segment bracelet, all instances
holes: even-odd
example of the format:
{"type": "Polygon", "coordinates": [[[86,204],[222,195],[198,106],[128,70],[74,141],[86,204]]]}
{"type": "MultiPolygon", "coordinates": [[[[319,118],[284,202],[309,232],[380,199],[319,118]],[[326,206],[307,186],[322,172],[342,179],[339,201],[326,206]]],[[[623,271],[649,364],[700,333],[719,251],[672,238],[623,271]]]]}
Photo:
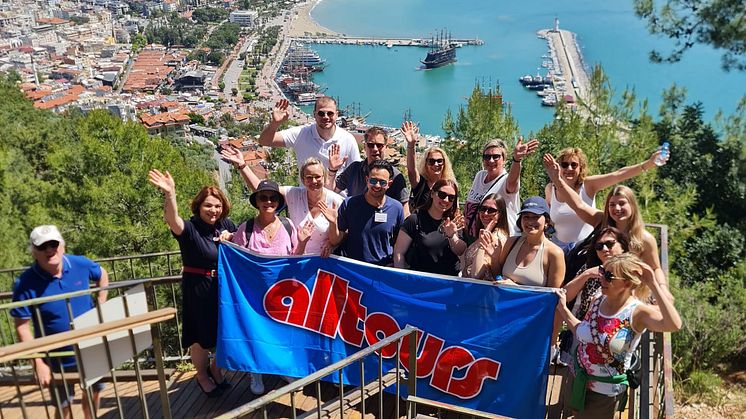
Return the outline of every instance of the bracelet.
{"type": "Polygon", "coordinates": [[[246,162],[243,162],[243,163],[235,167],[239,170],[243,170],[247,165],[246,162]]]}
{"type": "Polygon", "coordinates": [[[331,173],[337,173],[339,169],[333,170],[329,169],[327,170],[331,173]]]}
{"type": "Polygon", "coordinates": [[[516,160],[513,156],[512,160],[515,164],[516,163],[520,164],[521,162],[521,160],[516,160]]]}

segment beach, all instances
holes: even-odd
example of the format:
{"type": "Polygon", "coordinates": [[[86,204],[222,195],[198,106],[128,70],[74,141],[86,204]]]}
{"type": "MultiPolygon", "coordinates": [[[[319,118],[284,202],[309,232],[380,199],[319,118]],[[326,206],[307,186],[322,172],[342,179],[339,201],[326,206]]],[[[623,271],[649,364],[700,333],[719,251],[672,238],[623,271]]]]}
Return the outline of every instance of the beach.
{"type": "Polygon", "coordinates": [[[311,16],[311,12],[316,5],[321,1],[319,0],[310,0],[298,5],[292,9],[291,16],[290,27],[288,33],[289,37],[300,37],[321,35],[330,36],[334,36],[338,34],[316,23],[311,16]]]}

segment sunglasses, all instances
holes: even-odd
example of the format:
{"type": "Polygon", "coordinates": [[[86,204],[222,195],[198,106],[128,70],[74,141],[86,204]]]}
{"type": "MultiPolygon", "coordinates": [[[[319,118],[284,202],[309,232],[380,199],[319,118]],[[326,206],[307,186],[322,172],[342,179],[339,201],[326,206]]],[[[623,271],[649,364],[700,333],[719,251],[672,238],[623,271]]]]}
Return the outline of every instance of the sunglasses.
{"type": "Polygon", "coordinates": [[[444,163],[444,159],[442,158],[437,159],[433,158],[427,158],[427,160],[426,160],[428,165],[432,166],[437,164],[440,165],[444,163]]]}
{"type": "Polygon", "coordinates": [[[501,154],[484,154],[483,153],[482,158],[484,161],[493,161],[491,160],[497,161],[503,158],[503,155],[501,154]]]}
{"type": "Polygon", "coordinates": [[[60,243],[59,241],[48,241],[38,246],[34,246],[36,250],[41,251],[45,251],[48,249],[56,249],[59,247],[60,243]]]}
{"type": "Polygon", "coordinates": [[[607,240],[609,241],[599,242],[594,245],[595,250],[600,251],[604,249],[604,247],[610,250],[612,249],[612,247],[618,242],[615,240],[607,240]]]}
{"type": "Polygon", "coordinates": [[[499,211],[497,208],[489,207],[481,206],[483,207],[479,207],[478,211],[481,212],[488,214],[493,214],[498,212],[499,211]]]}
{"type": "Polygon", "coordinates": [[[318,117],[322,117],[322,118],[326,116],[327,118],[331,118],[336,115],[334,114],[337,112],[333,111],[324,111],[320,110],[316,113],[318,117]]]}
{"type": "Polygon", "coordinates": [[[279,195],[277,194],[259,194],[258,196],[257,194],[257,199],[262,202],[278,202],[279,200],[279,195]]]}
{"type": "Polygon", "coordinates": [[[560,165],[563,169],[572,168],[572,169],[576,169],[579,165],[579,163],[575,162],[561,162],[560,165]]]}
{"type": "Polygon", "coordinates": [[[366,145],[369,149],[373,149],[376,148],[380,150],[386,147],[386,144],[380,143],[382,144],[376,143],[372,143],[368,142],[370,143],[366,143],[366,145]]]}
{"type": "Polygon", "coordinates": [[[436,194],[437,195],[439,199],[452,202],[455,202],[457,196],[453,194],[449,194],[443,191],[437,191],[436,194]]]}
{"type": "Polygon", "coordinates": [[[607,271],[603,266],[599,266],[599,276],[609,282],[619,279],[623,279],[624,278],[619,278],[614,276],[611,272],[607,271]]]}
{"type": "Polygon", "coordinates": [[[378,186],[383,187],[387,185],[388,181],[383,179],[369,178],[368,183],[373,186],[378,186]]]}

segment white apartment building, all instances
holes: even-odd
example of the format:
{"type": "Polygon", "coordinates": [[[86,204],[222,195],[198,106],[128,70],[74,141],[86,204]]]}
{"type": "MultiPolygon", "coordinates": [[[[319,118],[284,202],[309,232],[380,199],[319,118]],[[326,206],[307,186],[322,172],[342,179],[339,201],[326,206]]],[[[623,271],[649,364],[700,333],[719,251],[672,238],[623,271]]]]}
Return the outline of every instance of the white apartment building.
{"type": "Polygon", "coordinates": [[[232,11],[229,16],[229,21],[233,23],[237,23],[242,26],[246,26],[250,27],[255,25],[258,17],[258,12],[251,10],[238,10],[236,11],[232,11]]]}

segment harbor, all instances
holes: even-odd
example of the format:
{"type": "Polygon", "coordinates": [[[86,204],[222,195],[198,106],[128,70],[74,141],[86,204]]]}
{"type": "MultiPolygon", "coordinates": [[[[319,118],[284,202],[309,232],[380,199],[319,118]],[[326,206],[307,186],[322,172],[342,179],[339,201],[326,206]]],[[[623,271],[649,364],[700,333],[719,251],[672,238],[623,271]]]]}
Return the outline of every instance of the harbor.
{"type": "Polygon", "coordinates": [[[556,18],[554,29],[543,29],[537,32],[538,36],[547,41],[549,50],[547,55],[542,56],[543,61],[540,68],[546,68],[546,73],[543,77],[539,72],[534,76],[527,74],[519,78],[519,82],[527,89],[533,91],[541,98],[541,105],[552,107],[563,101],[566,105],[575,107],[578,100],[588,100],[590,78],[584,65],[581,52],[574,33],[566,30],[559,29],[559,23],[556,18]]]}

